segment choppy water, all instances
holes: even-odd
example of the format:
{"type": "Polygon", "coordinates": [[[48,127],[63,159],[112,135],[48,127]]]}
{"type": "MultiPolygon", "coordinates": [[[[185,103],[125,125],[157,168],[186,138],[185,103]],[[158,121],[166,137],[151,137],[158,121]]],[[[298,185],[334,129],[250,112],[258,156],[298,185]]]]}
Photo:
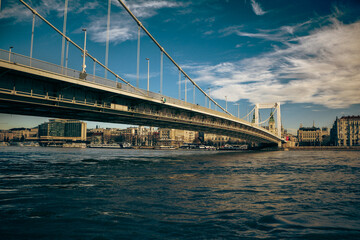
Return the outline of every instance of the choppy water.
{"type": "Polygon", "coordinates": [[[356,239],[360,239],[360,152],[269,152],[247,153],[186,151],[168,151],[80,149],[26,148],[6,147],[0,149],[0,239],[7,239],[356,239]]]}

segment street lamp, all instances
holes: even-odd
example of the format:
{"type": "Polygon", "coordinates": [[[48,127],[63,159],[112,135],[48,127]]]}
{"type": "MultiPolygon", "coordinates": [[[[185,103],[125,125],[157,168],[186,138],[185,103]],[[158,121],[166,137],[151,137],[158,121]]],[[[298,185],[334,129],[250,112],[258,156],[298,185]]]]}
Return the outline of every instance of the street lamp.
{"type": "Polygon", "coordinates": [[[227,110],[227,96],[225,96],[226,106],[226,112],[227,110]]]}
{"type": "Polygon", "coordinates": [[[86,69],[85,71],[86,67],[85,63],[86,51],[86,30],[85,28],[81,30],[84,31],[84,42],[83,57],[82,71],[79,75],[79,78],[82,79],[86,79],[87,74],[86,73],[86,69]]]}
{"type": "Polygon", "coordinates": [[[239,109],[240,104],[238,103],[233,104],[238,106],[238,118],[240,118],[239,109]]]}
{"type": "Polygon", "coordinates": [[[186,79],[187,81],[186,75],[184,80],[185,90],[185,103],[187,100],[187,83],[186,79]]]}
{"type": "Polygon", "coordinates": [[[87,72],[85,71],[86,65],[85,65],[86,49],[86,28],[85,28],[81,30],[84,31],[84,42],[83,57],[82,72],[83,73],[87,72]]]}
{"type": "Polygon", "coordinates": [[[148,69],[147,80],[147,90],[149,93],[149,60],[151,59],[147,58],[146,59],[148,64],[146,65],[148,65],[148,69]]]}
{"type": "Polygon", "coordinates": [[[9,49],[9,63],[11,60],[11,54],[13,46],[10,46],[9,49]]]}
{"type": "Polygon", "coordinates": [[[211,109],[211,100],[210,102],[211,89],[212,88],[208,87],[209,101],[209,109],[211,109]]]}

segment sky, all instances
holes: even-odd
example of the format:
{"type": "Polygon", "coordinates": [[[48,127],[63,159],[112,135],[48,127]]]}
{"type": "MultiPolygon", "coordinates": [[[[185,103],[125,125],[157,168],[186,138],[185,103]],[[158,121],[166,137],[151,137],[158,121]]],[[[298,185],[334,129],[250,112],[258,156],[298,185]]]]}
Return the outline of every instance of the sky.
{"type": "MultiPolygon", "coordinates": [[[[160,0],[128,0],[124,2],[169,54],[195,82],[225,108],[225,97],[227,97],[228,110],[237,117],[239,103],[240,117],[244,117],[257,103],[268,103],[281,102],[282,123],[285,128],[294,133],[302,123],[304,126],[331,127],[336,117],[347,115],[360,115],[360,0],[301,0],[184,0],[180,1],[160,0]]],[[[84,39],[82,28],[87,28],[87,51],[104,64],[105,59],[108,1],[91,0],[87,1],[79,1],[69,0],[66,35],[82,47],[84,39]]],[[[110,20],[109,45],[109,68],[136,86],[137,25],[116,0],[112,0],[110,20]]],[[[0,14],[0,48],[7,50],[12,46],[14,52],[29,56],[31,35],[32,13],[17,0],[2,0],[0,14]]],[[[36,17],[33,57],[56,64],[61,64],[62,37],[36,17]]],[[[158,93],[160,89],[160,51],[144,32],[141,32],[140,75],[139,87],[146,90],[147,72],[147,62],[145,58],[150,58],[150,90],[158,93]]],[[[24,0],[62,32],[64,17],[64,0],[24,0]]],[[[45,118],[0,114],[0,129],[8,129],[14,127],[33,127],[48,120],[45,118]]],[[[179,98],[178,70],[164,57],[164,72],[163,95],[179,98]]],[[[69,68],[81,70],[81,52],[70,46],[69,51],[69,68]]],[[[88,122],[89,128],[98,125],[105,127],[124,127],[124,125],[88,122]]],[[[187,81],[187,101],[194,102],[192,85],[187,81]]],[[[205,105],[205,98],[196,90],[195,103],[205,105]]],[[[180,86],[181,100],[185,95],[184,87],[185,81],[183,76],[180,86]]],[[[94,71],[92,62],[87,59],[87,71],[91,73],[94,71]]],[[[95,70],[97,75],[104,76],[104,70],[97,66],[95,70]]],[[[264,119],[268,118],[269,112],[263,111],[259,114],[264,119]]]]}

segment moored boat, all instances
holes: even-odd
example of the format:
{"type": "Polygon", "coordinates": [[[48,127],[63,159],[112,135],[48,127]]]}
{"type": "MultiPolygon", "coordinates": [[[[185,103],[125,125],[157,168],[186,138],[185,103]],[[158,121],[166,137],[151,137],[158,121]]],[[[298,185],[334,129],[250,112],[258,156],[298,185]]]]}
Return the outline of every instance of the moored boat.
{"type": "Polygon", "coordinates": [[[115,149],[120,148],[122,147],[118,144],[113,143],[111,144],[97,144],[91,143],[93,144],[89,144],[88,147],[91,148],[113,148],[115,149]]]}

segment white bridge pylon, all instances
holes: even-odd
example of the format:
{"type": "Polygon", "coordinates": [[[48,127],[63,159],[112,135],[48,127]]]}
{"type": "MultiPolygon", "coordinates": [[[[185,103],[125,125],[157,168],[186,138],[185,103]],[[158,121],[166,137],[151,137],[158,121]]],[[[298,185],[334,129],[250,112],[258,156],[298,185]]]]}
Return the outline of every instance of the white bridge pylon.
{"type": "Polygon", "coordinates": [[[276,102],[278,103],[268,104],[255,104],[254,112],[255,114],[255,124],[259,126],[259,109],[270,109],[275,108],[277,118],[276,119],[277,134],[281,139],[281,115],[280,106],[280,102],[276,102]]]}

